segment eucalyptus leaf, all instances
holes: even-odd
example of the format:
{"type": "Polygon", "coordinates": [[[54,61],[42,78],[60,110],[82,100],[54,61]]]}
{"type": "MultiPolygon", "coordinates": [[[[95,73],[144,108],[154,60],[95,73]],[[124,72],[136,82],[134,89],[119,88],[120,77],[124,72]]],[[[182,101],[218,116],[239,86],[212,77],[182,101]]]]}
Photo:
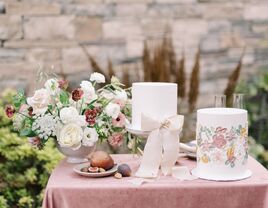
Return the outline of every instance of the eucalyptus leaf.
{"type": "Polygon", "coordinates": [[[60,102],[64,105],[68,105],[69,103],[69,94],[65,91],[61,91],[60,94],[60,102]]]}

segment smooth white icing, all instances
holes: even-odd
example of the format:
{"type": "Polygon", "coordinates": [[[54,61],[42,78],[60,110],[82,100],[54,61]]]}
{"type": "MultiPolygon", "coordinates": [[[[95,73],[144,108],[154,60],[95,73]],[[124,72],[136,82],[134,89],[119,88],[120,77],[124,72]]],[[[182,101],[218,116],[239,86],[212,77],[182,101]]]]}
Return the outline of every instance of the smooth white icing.
{"type": "Polygon", "coordinates": [[[169,117],[173,116],[177,114],[177,84],[173,83],[151,82],[136,82],[138,83],[133,83],[132,88],[132,125],[131,125],[133,129],[141,129],[141,115],[142,113],[146,115],[159,120],[163,120],[169,117]]]}

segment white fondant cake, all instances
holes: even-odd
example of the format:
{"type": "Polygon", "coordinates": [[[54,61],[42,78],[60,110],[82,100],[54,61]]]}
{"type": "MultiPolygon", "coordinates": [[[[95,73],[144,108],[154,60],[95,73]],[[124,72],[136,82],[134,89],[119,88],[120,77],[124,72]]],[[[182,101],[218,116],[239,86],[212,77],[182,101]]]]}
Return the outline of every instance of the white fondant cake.
{"type": "Polygon", "coordinates": [[[196,134],[197,146],[197,166],[193,173],[195,175],[203,179],[218,180],[236,180],[245,178],[250,176],[246,166],[248,155],[248,142],[247,112],[246,110],[231,108],[209,108],[205,109],[201,109],[197,111],[197,130],[196,134]]]}
{"type": "Polygon", "coordinates": [[[163,120],[169,117],[173,116],[177,114],[177,84],[173,83],[151,82],[136,82],[138,83],[133,83],[132,88],[132,122],[131,127],[134,129],[141,130],[141,115],[142,113],[146,115],[159,120],[163,120]]]}

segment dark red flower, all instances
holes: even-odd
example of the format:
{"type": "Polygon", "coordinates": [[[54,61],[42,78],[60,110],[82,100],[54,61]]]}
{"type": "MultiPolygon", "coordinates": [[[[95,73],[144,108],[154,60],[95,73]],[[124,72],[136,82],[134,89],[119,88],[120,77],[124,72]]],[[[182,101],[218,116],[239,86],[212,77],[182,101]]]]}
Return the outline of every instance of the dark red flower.
{"type": "Polygon", "coordinates": [[[77,101],[81,99],[83,95],[83,90],[79,88],[72,91],[72,99],[75,101],[77,101]]]}
{"type": "Polygon", "coordinates": [[[95,124],[97,115],[98,115],[99,111],[99,109],[97,108],[93,108],[95,109],[88,109],[85,111],[86,121],[90,124],[88,125],[93,126],[95,124]]]}
{"type": "Polygon", "coordinates": [[[6,114],[8,118],[12,118],[14,115],[16,111],[15,108],[11,105],[7,105],[5,111],[6,114]]]}
{"type": "Polygon", "coordinates": [[[33,115],[33,109],[34,108],[30,107],[28,109],[28,115],[32,117],[33,115]]]}
{"type": "Polygon", "coordinates": [[[61,89],[66,90],[68,88],[68,84],[69,84],[67,80],[59,80],[58,82],[60,90],[61,89]]]}

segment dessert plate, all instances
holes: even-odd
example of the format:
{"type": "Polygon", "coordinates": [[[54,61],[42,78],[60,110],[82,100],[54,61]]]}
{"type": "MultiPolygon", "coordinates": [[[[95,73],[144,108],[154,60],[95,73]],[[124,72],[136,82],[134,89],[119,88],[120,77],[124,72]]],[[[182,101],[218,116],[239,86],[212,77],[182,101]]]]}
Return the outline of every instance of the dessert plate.
{"type": "Polygon", "coordinates": [[[251,177],[252,173],[252,171],[248,169],[241,175],[237,176],[229,177],[221,177],[215,176],[210,177],[203,175],[199,173],[197,168],[195,168],[191,171],[192,175],[193,175],[201,179],[209,180],[214,181],[224,181],[222,182],[227,181],[225,182],[230,181],[234,181],[241,180],[251,177]]]}
{"type": "Polygon", "coordinates": [[[73,167],[73,171],[78,174],[82,176],[89,177],[91,177],[96,178],[109,176],[116,172],[118,168],[118,166],[116,163],[111,169],[104,172],[93,173],[87,172],[82,172],[81,169],[85,167],[87,167],[91,164],[87,163],[82,163],[84,164],[80,164],[73,167]]]}

